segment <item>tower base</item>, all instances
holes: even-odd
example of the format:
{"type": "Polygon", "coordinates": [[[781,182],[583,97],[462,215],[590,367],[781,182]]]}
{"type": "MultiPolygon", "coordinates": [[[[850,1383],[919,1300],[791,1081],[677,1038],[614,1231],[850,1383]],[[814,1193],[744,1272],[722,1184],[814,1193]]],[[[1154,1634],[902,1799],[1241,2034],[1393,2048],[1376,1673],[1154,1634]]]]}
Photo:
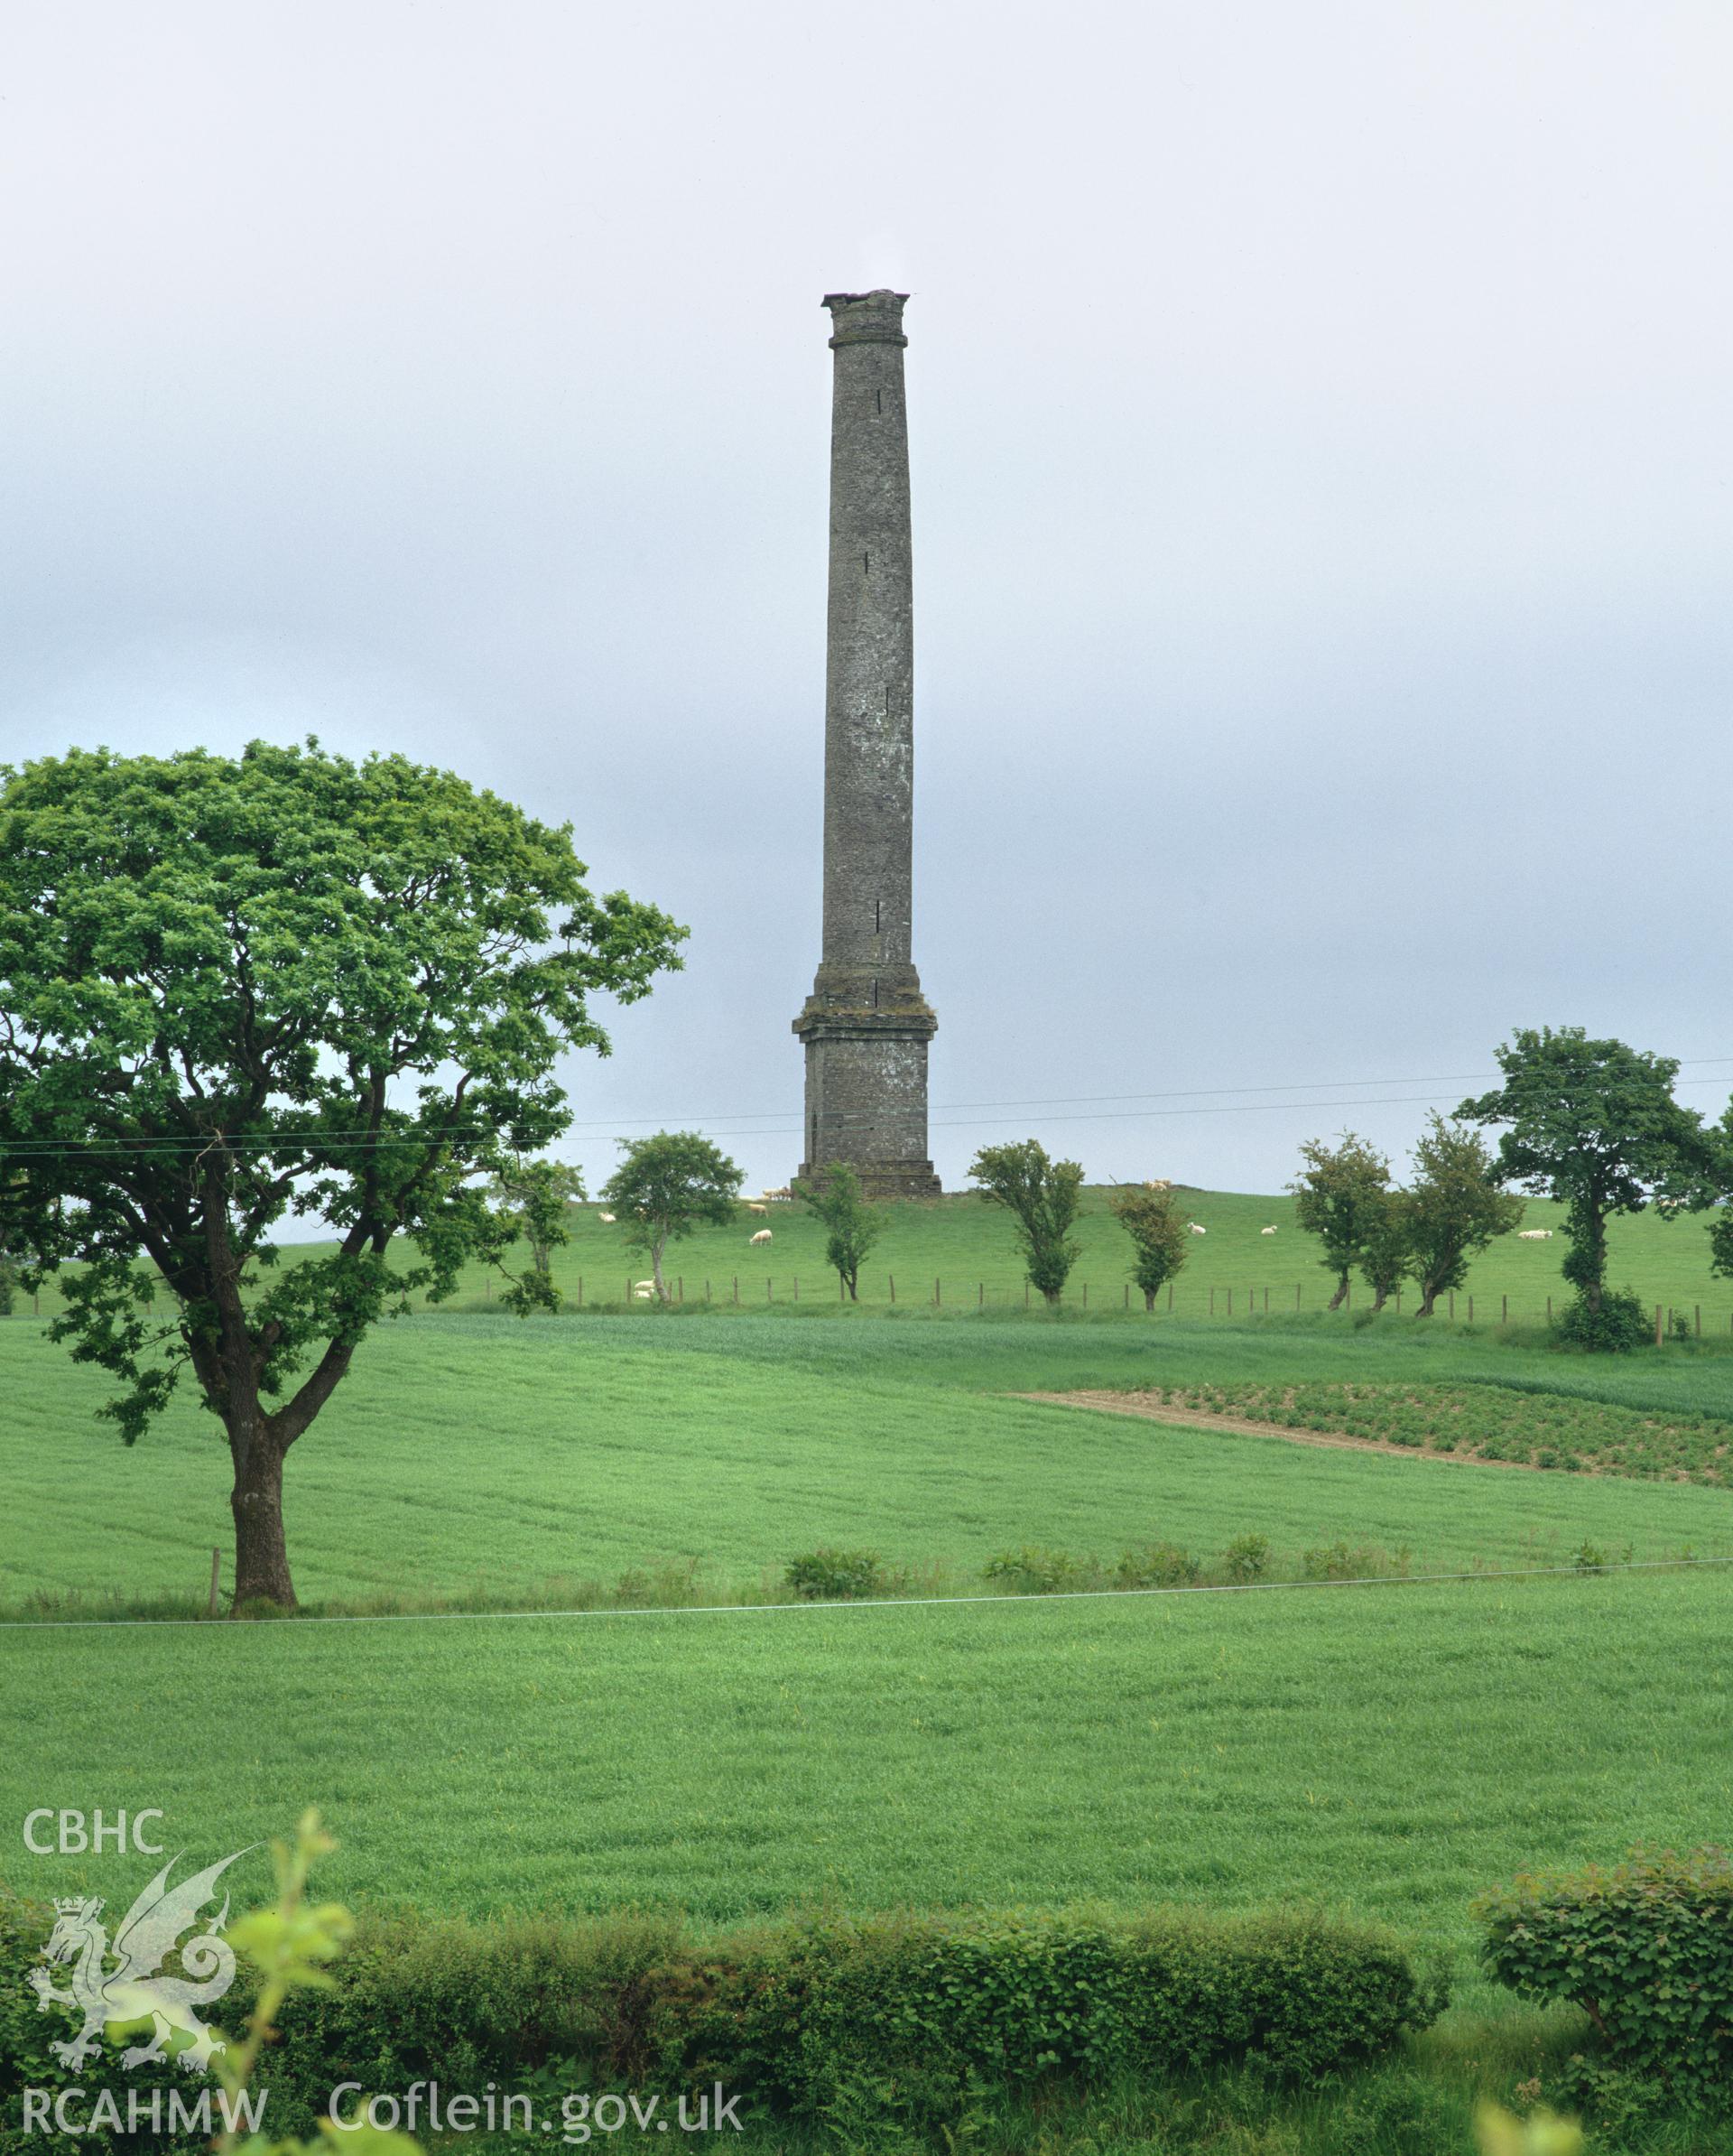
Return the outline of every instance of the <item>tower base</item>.
{"type": "Polygon", "coordinates": [[[805,1153],[795,1180],[810,1186],[839,1160],[854,1168],[868,1200],[937,1196],[942,1188],[927,1153],[927,1049],[938,1022],[923,1005],[893,1010],[815,1008],[811,1003],[792,1026],[805,1045],[805,1153]]]}

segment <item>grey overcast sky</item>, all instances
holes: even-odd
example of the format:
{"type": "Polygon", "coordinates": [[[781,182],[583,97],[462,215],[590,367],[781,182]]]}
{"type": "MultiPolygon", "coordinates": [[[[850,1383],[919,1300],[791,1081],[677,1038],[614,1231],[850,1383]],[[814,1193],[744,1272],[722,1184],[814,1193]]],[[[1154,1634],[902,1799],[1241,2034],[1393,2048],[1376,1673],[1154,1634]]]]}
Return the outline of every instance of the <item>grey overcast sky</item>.
{"type": "Polygon", "coordinates": [[[1514,1025],[1576,1022],[1691,1059],[1684,1099],[1719,1109],[1733,1082],[1721,852],[1733,769],[1729,452],[1732,18],[1720,0],[1053,0],[670,3],[12,0],[0,24],[0,277],[5,294],[0,753],[15,761],[83,742],[152,750],[302,735],[440,762],[573,829],[597,884],[658,899],[692,926],[688,970],[618,1018],[613,1060],[572,1066],[576,1157],[599,1171],[623,1129],[702,1120],[765,1182],[799,1159],[798,1010],[818,956],[829,326],[820,294],[888,283],[908,291],[918,646],[915,954],[935,1008],[933,1155],[949,1185],[981,1140],[1033,1133],[1106,1175],[1275,1189],[1302,1137],[1351,1124],[1402,1151],[1431,1100],[1453,1104],[1514,1025]]]}

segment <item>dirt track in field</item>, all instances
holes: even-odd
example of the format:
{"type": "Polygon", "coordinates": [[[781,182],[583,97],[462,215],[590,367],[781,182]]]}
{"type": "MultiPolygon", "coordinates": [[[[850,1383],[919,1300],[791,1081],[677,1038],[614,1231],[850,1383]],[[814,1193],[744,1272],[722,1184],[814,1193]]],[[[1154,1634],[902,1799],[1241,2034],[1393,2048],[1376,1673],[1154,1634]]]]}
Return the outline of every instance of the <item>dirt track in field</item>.
{"type": "Polygon", "coordinates": [[[1030,1401],[1121,1415],[1163,1423],[1279,1439],[1302,1445],[1370,1452],[1402,1457],[1535,1473],[1548,1472],[1525,1462],[1486,1459],[1476,1454],[1441,1451],[1348,1434],[1296,1428],[1234,1416],[1165,1405],[1141,1394],[1096,1390],[1020,1393],[1011,1396],[1030,1401]]]}

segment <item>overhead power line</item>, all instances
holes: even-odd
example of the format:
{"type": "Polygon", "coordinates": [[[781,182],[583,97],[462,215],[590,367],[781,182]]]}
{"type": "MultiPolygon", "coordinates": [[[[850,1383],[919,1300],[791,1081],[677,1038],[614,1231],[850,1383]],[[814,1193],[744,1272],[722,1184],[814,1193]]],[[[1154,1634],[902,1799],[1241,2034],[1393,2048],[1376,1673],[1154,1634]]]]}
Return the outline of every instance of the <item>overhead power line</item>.
{"type": "MultiPolygon", "coordinates": [[[[1457,1085],[1497,1083],[1497,1072],[1448,1074],[1429,1078],[1347,1080],[1194,1088],[1127,1094],[1032,1097],[1021,1101],[940,1103],[930,1116],[930,1129],[966,1129],[1010,1119],[1002,1114],[955,1114],[958,1110],[1025,1111],[1037,1123],[1133,1120],[1278,1111],[1311,1113],[1394,1105],[1437,1106],[1451,1095],[1425,1092],[1300,1100],[1247,1100],[1245,1094],[1311,1092],[1315,1086],[1457,1085]],[[1094,1104],[1138,1101],[1190,1105],[1099,1106],[1094,1104]]],[[[94,1154],[196,1156],[219,1146],[234,1153],[280,1157],[298,1149],[323,1153],[413,1148],[431,1138],[474,1138],[486,1134],[485,1125],[468,1123],[422,1127],[376,1133],[363,1129],[325,1131],[298,1137],[281,1132],[165,1134],[148,1138],[0,1138],[0,1157],[24,1159],[81,1150],[94,1154]]],[[[700,1129],[714,1136],[736,1138],[801,1137],[802,1123],[755,1120],[789,1114],[783,1108],[724,1115],[575,1120],[561,1136],[564,1142],[600,1142],[633,1132],[672,1126],[700,1129]]],[[[830,1135],[880,1118],[827,1118],[825,1129],[830,1135]]],[[[1730,1057],[1680,1059],[1683,1068],[1733,1065],[1730,1057]]],[[[1681,1086],[1715,1085],[1724,1081],[1707,1076],[1679,1080],[1681,1086]]]]}

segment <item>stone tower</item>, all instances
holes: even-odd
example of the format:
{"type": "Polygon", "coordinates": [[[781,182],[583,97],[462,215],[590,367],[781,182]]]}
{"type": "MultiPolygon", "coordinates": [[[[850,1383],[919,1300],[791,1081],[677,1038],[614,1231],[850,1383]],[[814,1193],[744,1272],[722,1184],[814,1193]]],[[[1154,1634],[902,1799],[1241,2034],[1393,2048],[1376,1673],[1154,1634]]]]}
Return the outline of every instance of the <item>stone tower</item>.
{"type": "Polygon", "coordinates": [[[913,766],[913,648],[910,500],[902,320],[905,293],[829,294],[834,358],[830,487],[821,956],[811,993],[792,1028],[805,1046],[805,1156],[798,1175],[808,1181],[839,1159],[855,1166],[869,1196],[934,1195],[941,1187],[928,1155],[927,1056],[937,1019],[923,998],[911,953],[913,766]]]}

